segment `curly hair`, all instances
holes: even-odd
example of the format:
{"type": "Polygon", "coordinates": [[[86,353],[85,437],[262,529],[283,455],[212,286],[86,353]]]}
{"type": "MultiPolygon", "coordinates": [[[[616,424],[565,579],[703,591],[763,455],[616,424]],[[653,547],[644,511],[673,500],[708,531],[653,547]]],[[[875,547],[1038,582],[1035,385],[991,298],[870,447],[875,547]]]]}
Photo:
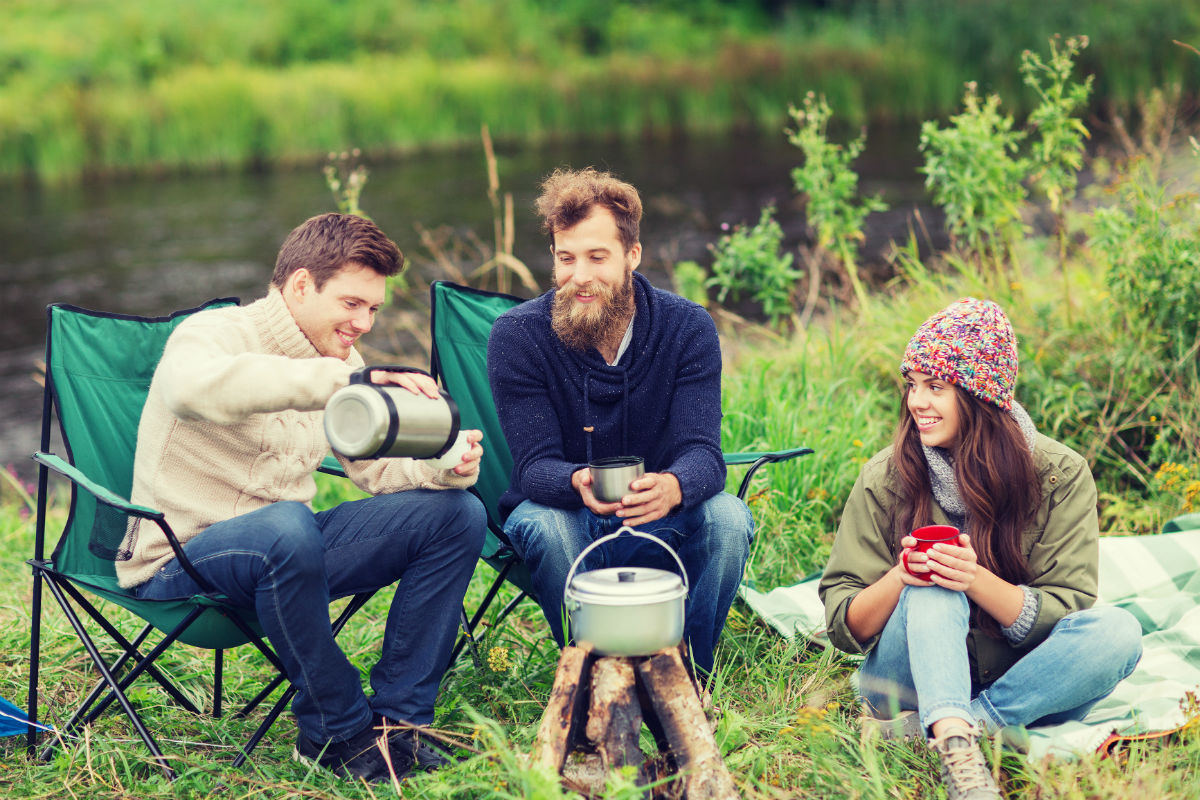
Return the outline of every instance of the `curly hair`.
{"type": "Polygon", "coordinates": [[[614,215],[618,229],[620,242],[627,253],[639,241],[642,204],[637,190],[631,185],[609,174],[590,167],[580,170],[557,169],[542,182],[540,195],[535,202],[535,209],[543,221],[543,230],[549,237],[553,246],[555,232],[574,226],[587,217],[596,205],[604,206],[614,215]]]}

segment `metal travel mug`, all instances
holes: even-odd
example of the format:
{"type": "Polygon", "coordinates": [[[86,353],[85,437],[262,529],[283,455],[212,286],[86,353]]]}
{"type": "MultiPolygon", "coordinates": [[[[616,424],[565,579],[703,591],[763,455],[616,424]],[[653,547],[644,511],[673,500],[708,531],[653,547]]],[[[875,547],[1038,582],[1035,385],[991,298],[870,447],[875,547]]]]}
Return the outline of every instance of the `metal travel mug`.
{"type": "Polygon", "coordinates": [[[619,501],[630,491],[629,484],[644,474],[644,460],[639,456],[619,456],[594,460],[589,463],[593,494],[600,501],[610,503],[619,501]]]}
{"type": "Polygon", "coordinates": [[[437,399],[414,393],[400,386],[371,383],[371,372],[422,372],[413,368],[394,366],[366,366],[351,374],[350,384],[334,393],[326,404],[324,422],[325,435],[334,451],[351,459],[366,459],[403,456],[419,459],[437,458],[449,451],[457,439],[460,427],[459,412],[451,397],[443,391],[437,399]]]}

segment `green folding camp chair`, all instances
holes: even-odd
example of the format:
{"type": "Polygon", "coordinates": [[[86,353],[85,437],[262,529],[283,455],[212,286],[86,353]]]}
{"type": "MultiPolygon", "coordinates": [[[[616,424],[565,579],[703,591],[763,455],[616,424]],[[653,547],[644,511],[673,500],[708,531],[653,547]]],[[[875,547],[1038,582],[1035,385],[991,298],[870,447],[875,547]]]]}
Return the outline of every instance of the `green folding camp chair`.
{"type": "MultiPolygon", "coordinates": [[[[435,281],[431,286],[431,371],[454,399],[459,409],[462,427],[483,431],[486,453],[475,488],[487,511],[489,528],[482,556],[498,573],[476,612],[464,624],[464,633],[453,652],[455,659],[465,642],[473,640],[475,630],[506,579],[521,591],[495,617],[496,625],[513,610],[525,596],[532,595],[532,585],[527,568],[518,558],[504,535],[499,520],[498,501],[511,480],[513,461],[502,432],[492,397],[486,367],[488,338],[494,321],[503,313],[524,301],[514,296],[475,289],[443,281],[435,281]]],[[[737,496],[744,500],[754,473],[765,464],[784,461],[814,452],[809,447],[800,447],[774,452],[725,453],[726,466],[750,465],[739,486],[737,496]]]]}
{"type": "MultiPolygon", "coordinates": [[[[126,694],[128,687],[143,673],[153,678],[174,701],[193,713],[202,713],[154,663],[175,642],[214,650],[213,717],[221,717],[223,650],[252,642],[280,674],[237,713],[247,716],[285,680],[283,665],[265,641],[253,613],[229,606],[215,590],[181,601],[145,601],[118,585],[114,568],[129,516],[159,524],[184,568],[203,586],[209,585],[191,565],[161,512],[129,503],[136,436],[149,385],[170,333],[189,315],[202,309],[237,304],[237,298],[224,298],[165,317],[149,318],[101,313],[58,303],[49,307],[41,449],[34,457],[40,464],[33,572],[32,622],[28,705],[30,721],[37,723],[42,588],[44,583],[60,606],[102,678],[59,731],[66,738],[90,723],[116,701],[167,776],[176,776],[126,694]],[[70,513],[50,559],[44,558],[48,478],[51,469],[72,481],[70,513]],[[87,592],[131,611],[148,623],[131,641],[83,593],[87,592]],[[102,656],[75,605],[115,642],[121,653],[111,664],[102,656]],[[49,453],[52,414],[56,417],[69,461],[49,453]],[[155,629],[166,635],[145,654],[144,643],[155,629]]],[[[240,767],[293,695],[295,687],[289,687],[233,762],[240,767]]],[[[354,596],[333,624],[335,634],[371,595],[354,596]]],[[[37,749],[37,727],[28,728],[28,749],[31,757],[37,749]]],[[[41,755],[50,757],[52,744],[41,755]]]]}

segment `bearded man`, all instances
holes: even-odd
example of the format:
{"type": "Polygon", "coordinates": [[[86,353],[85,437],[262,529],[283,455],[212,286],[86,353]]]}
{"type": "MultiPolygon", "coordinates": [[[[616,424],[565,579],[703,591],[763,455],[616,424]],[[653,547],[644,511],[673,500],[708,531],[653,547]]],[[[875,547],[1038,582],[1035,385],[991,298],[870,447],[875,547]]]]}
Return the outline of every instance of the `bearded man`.
{"type": "MultiPolygon", "coordinates": [[[[511,485],[499,502],[506,535],[531,572],[536,595],[559,646],[565,644],[564,584],[573,561],[591,542],[626,525],[659,537],[680,555],[689,583],[684,632],[695,665],[708,674],[713,668],[714,649],[741,578],[753,533],[753,521],[744,503],[726,492],[720,436],[721,353],[714,322],[702,307],[655,287],[636,271],[642,256],[639,234],[642,206],[637,191],[629,184],[590,168],[579,171],[558,170],[545,180],[536,207],[550,240],[555,289],[502,315],[493,326],[488,349],[489,380],[503,431],[514,460],[511,485]],[[588,462],[614,456],[641,456],[647,470],[618,502],[602,502],[593,494],[588,462]]],[[[635,564],[679,571],[666,549],[644,539],[623,536],[592,552],[581,569],[635,564]]]]}

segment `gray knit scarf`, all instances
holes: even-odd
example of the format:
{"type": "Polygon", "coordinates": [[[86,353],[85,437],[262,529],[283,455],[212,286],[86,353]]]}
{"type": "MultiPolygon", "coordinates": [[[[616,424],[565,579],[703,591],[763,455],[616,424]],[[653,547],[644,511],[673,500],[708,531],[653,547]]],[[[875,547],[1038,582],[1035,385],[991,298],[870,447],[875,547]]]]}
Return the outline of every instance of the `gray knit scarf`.
{"type": "MultiPolygon", "coordinates": [[[[953,464],[948,451],[942,448],[922,445],[926,459],[932,492],[935,500],[959,530],[965,530],[966,517],[968,509],[961,495],[956,479],[953,464]]],[[[1032,451],[1035,443],[1036,429],[1030,417],[1023,407],[1014,400],[1010,413],[1018,425],[1032,451]]]]}

